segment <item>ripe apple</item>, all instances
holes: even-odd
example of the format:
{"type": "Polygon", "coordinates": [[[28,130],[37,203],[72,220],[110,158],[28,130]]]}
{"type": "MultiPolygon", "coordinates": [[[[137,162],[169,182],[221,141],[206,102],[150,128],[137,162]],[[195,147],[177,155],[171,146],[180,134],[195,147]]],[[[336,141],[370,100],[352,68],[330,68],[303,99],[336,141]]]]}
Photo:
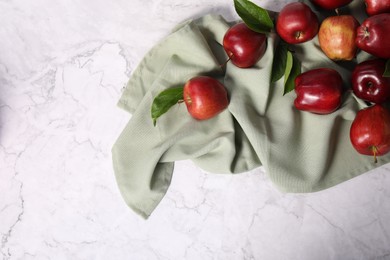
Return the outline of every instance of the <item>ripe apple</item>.
{"type": "Polygon", "coordinates": [[[322,50],[330,59],[335,60],[351,60],[356,57],[357,47],[355,42],[356,36],[356,30],[359,26],[359,22],[351,15],[338,15],[328,17],[322,22],[318,33],[318,38],[320,46],[322,50]]]}
{"type": "Polygon", "coordinates": [[[386,61],[379,59],[373,59],[371,60],[364,61],[356,65],[352,73],[352,89],[354,93],[357,97],[369,102],[378,103],[382,103],[386,101],[390,100],[390,77],[382,77],[385,70],[386,61]]]}
{"type": "Polygon", "coordinates": [[[351,0],[311,0],[314,4],[322,8],[327,10],[331,10],[339,8],[348,4],[353,1],[351,0]]]}
{"type": "Polygon", "coordinates": [[[310,70],[298,75],[295,79],[295,91],[297,96],[294,102],[294,106],[299,110],[320,114],[328,114],[333,112],[341,105],[342,97],[342,92],[343,82],[340,74],[336,70],[328,68],[319,68],[317,69],[310,70]]]}
{"type": "Polygon", "coordinates": [[[265,52],[267,44],[267,38],[265,34],[259,33],[249,29],[245,23],[241,22],[232,26],[226,33],[223,39],[223,46],[229,58],[237,67],[244,68],[252,67],[255,64],[261,59],[265,52]]]}
{"type": "Polygon", "coordinates": [[[370,155],[374,155],[374,161],[377,162],[377,156],[384,155],[390,151],[390,112],[385,108],[382,105],[377,104],[366,108],[359,111],[356,116],[352,123],[350,130],[350,139],[353,146],[359,154],[370,155]]]}
{"type": "Polygon", "coordinates": [[[292,44],[296,44],[305,42],[311,40],[317,34],[319,26],[319,22],[318,18],[315,13],[311,10],[309,6],[301,2],[294,2],[288,4],[283,7],[278,16],[276,24],[276,29],[279,36],[286,42],[292,44]]]}
{"type": "Polygon", "coordinates": [[[227,107],[229,102],[227,92],[223,84],[217,80],[211,77],[207,76],[197,76],[187,81],[183,89],[183,99],[186,105],[188,111],[192,117],[199,120],[203,120],[211,118],[223,111],[227,107]]]}
{"type": "Polygon", "coordinates": [[[384,13],[372,16],[371,16],[364,20],[357,30],[356,43],[357,47],[368,53],[380,58],[389,59],[390,57],[390,13],[384,13]]]}
{"type": "Polygon", "coordinates": [[[390,0],[365,0],[366,10],[367,14],[371,16],[382,13],[389,13],[390,11],[390,0]]]}

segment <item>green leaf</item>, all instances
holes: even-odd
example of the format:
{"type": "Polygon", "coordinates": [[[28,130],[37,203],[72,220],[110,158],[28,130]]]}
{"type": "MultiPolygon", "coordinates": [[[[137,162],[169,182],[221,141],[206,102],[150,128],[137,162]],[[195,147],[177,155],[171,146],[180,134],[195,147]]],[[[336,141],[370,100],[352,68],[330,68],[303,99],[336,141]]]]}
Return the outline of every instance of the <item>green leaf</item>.
{"type": "Polygon", "coordinates": [[[390,77],[390,59],[388,59],[386,63],[385,70],[383,74],[383,77],[390,77]]]}
{"type": "Polygon", "coordinates": [[[273,22],[267,10],[266,10],[247,0],[234,0],[234,6],[237,13],[242,19],[247,26],[254,31],[261,33],[267,33],[271,31],[274,27],[273,22]]]}
{"type": "Polygon", "coordinates": [[[282,78],[285,73],[286,69],[287,60],[288,54],[288,45],[285,41],[280,41],[276,48],[274,55],[272,67],[271,78],[271,82],[273,83],[277,81],[281,78],[282,78]]]}
{"type": "Polygon", "coordinates": [[[293,56],[291,52],[289,51],[287,51],[286,60],[286,62],[284,74],[284,81],[285,85],[286,83],[291,71],[293,63],[293,56]]]}
{"type": "Polygon", "coordinates": [[[288,74],[288,76],[285,80],[284,92],[283,95],[287,94],[295,88],[295,79],[301,72],[301,64],[299,60],[289,51],[288,51],[291,61],[291,68],[288,74]]]}
{"type": "Polygon", "coordinates": [[[153,125],[155,126],[158,118],[169,110],[172,106],[176,104],[181,100],[183,100],[183,87],[177,87],[175,88],[170,88],[163,91],[158,94],[154,99],[151,108],[151,116],[153,120],[153,125]]]}

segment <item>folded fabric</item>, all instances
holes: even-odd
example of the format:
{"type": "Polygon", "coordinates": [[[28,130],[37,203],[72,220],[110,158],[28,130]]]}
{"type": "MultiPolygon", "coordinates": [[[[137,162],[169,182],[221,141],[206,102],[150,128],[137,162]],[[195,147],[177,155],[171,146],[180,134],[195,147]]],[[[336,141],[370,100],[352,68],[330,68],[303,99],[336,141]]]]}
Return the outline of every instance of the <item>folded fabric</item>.
{"type": "MultiPolygon", "coordinates": [[[[380,157],[379,162],[374,165],[372,157],[358,154],[351,145],[349,137],[349,129],[356,112],[366,106],[349,91],[345,92],[342,105],[336,112],[328,115],[321,115],[299,111],[292,106],[296,95],[293,91],[283,96],[283,78],[274,84],[269,83],[275,47],[278,40],[274,34],[269,36],[265,55],[253,68],[241,69],[228,62],[223,70],[220,66],[227,58],[222,46],[223,36],[231,25],[218,15],[206,15],[206,16],[180,24],[173,32],[151,49],[133,73],[119,101],[118,105],[133,115],[112,148],[113,165],[118,186],[127,205],[144,218],[149,216],[164,196],[170,185],[175,161],[189,159],[206,171],[213,173],[240,173],[262,166],[276,187],[285,192],[313,192],[328,188],[388,162],[390,155],[380,157]],[[190,117],[184,104],[177,104],[157,120],[157,125],[153,126],[150,111],[152,102],[155,96],[165,89],[184,85],[187,80],[198,75],[213,76],[224,84],[228,90],[230,102],[227,109],[214,118],[204,121],[198,121],[190,117]]],[[[303,71],[323,67],[333,68],[341,73],[346,87],[349,88],[351,63],[334,63],[321,52],[316,38],[309,42],[296,46],[296,55],[301,60],[303,71]]],[[[368,57],[363,53],[358,57],[357,62],[368,57]]]]}

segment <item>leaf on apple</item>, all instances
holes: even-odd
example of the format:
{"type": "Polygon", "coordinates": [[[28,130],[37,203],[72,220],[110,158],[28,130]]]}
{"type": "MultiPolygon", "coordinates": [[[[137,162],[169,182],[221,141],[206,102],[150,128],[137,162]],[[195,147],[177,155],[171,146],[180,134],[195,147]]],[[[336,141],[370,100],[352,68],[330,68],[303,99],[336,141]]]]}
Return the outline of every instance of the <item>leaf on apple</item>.
{"type": "Polygon", "coordinates": [[[173,106],[182,100],[183,100],[183,87],[177,87],[173,88],[170,88],[163,91],[158,94],[154,99],[152,103],[151,110],[151,116],[153,121],[153,125],[156,126],[156,122],[159,117],[165,113],[173,106]]]}
{"type": "Polygon", "coordinates": [[[390,77],[390,60],[389,58],[386,62],[385,70],[383,74],[383,77],[390,77]]]}
{"type": "Polygon", "coordinates": [[[287,51],[287,56],[286,65],[285,76],[284,81],[285,79],[284,86],[284,91],[283,95],[284,95],[295,89],[295,79],[301,72],[301,64],[299,60],[295,57],[291,51],[287,51]]]}
{"type": "Polygon", "coordinates": [[[274,83],[281,79],[285,73],[287,60],[288,45],[287,43],[281,40],[278,44],[275,51],[273,61],[271,76],[271,82],[274,83]]]}
{"type": "Polygon", "coordinates": [[[234,6],[237,13],[242,19],[249,28],[259,33],[268,33],[274,28],[274,24],[267,10],[264,9],[250,1],[246,0],[234,0],[234,6]]]}

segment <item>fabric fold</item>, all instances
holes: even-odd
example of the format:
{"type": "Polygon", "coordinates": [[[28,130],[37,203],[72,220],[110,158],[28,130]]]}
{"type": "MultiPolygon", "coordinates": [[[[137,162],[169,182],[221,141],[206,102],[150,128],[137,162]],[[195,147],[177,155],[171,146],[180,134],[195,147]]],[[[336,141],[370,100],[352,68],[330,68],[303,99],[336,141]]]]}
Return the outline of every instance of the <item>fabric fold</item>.
{"type": "Polygon", "coordinates": [[[158,119],[155,128],[150,115],[150,110],[153,98],[165,89],[184,85],[187,80],[198,75],[209,75],[223,82],[224,70],[219,66],[225,58],[221,43],[224,32],[229,28],[228,24],[219,17],[210,15],[197,20],[184,23],[151,50],[136,69],[128,83],[119,101],[118,106],[131,113],[131,118],[112,148],[113,164],[117,182],[122,195],[128,206],[143,217],[147,218],[165,194],[169,186],[175,161],[180,160],[191,159],[200,167],[210,172],[225,173],[235,173],[247,171],[261,165],[251,146],[242,130],[227,109],[214,118],[203,122],[198,121],[189,116],[184,103],[176,105],[158,119]]]}

